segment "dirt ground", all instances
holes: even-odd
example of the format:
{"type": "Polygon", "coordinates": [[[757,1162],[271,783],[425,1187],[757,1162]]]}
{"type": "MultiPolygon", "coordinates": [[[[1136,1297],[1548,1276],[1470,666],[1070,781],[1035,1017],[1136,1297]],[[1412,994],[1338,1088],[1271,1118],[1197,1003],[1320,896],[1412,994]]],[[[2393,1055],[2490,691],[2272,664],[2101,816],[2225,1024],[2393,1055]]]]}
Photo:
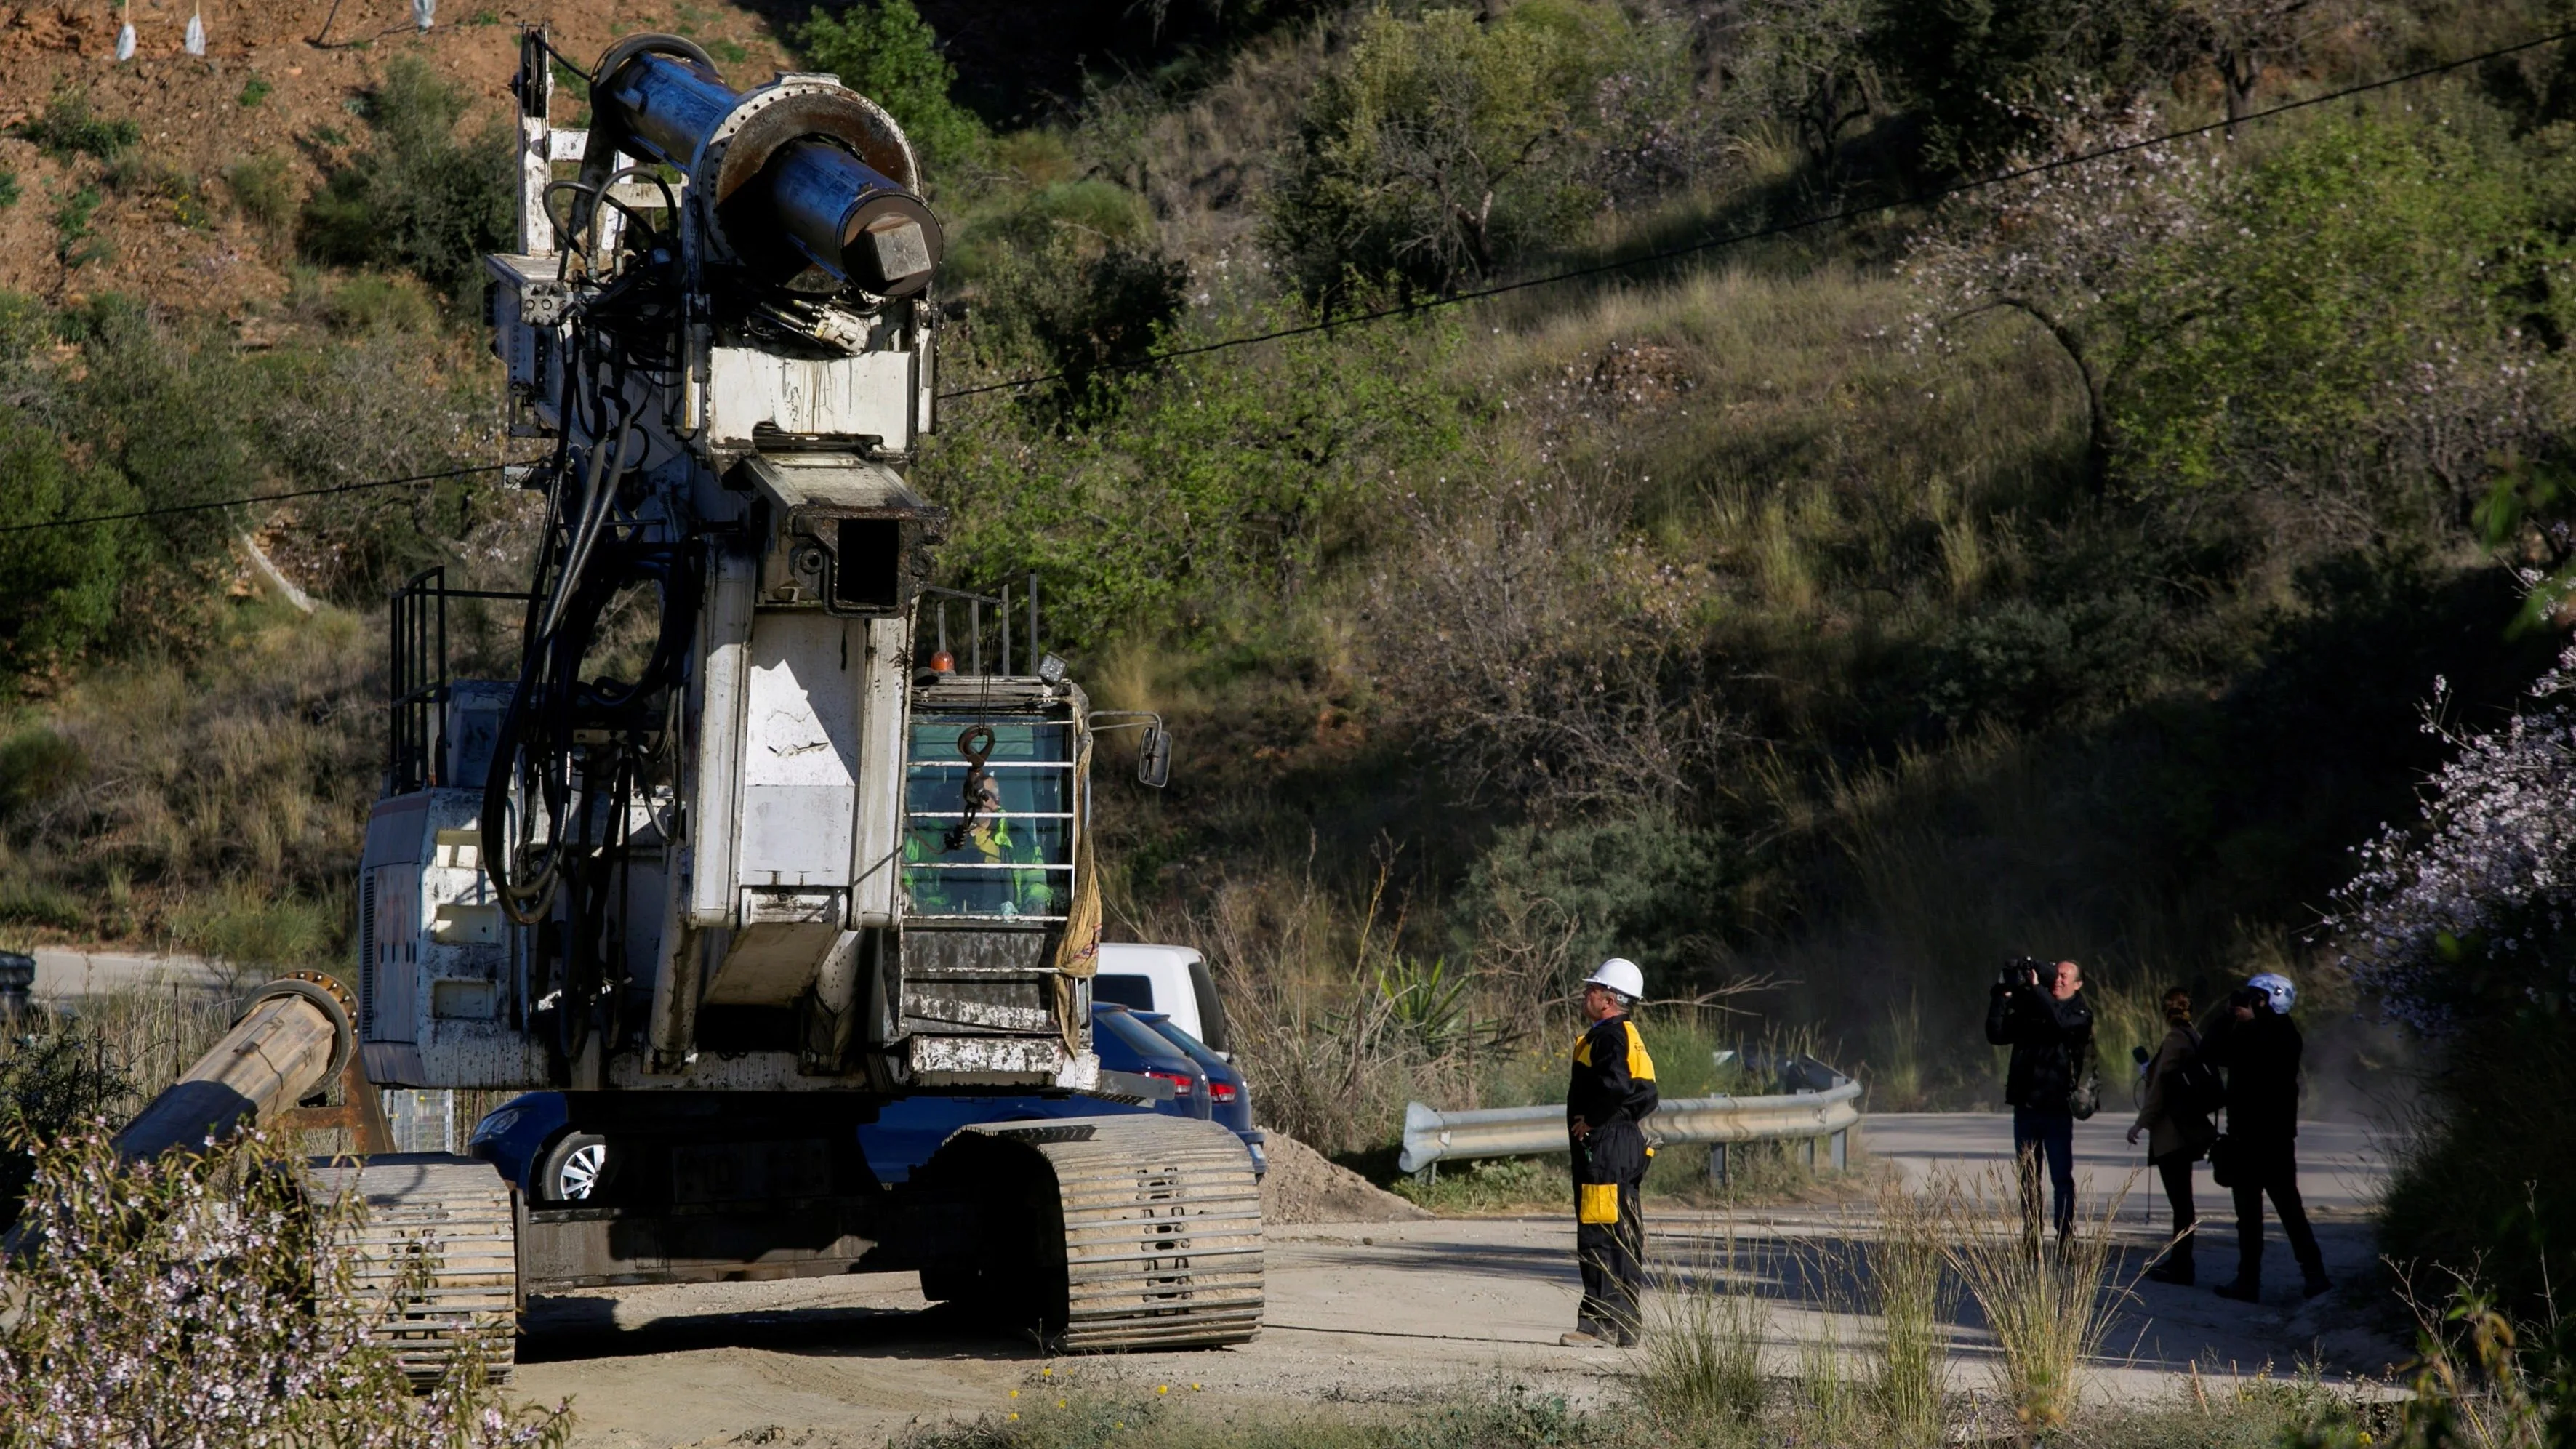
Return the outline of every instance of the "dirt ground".
{"type": "MultiPolygon", "coordinates": [[[[318,184],[324,166],[366,132],[352,105],[395,57],[416,57],[476,99],[467,132],[509,115],[508,82],[518,63],[518,25],[545,24],[558,48],[587,66],[615,36],[642,30],[685,30],[708,47],[735,84],[758,83],[785,65],[787,51],[770,15],[724,0],[442,0],[430,31],[414,28],[408,0],[131,0],[138,51],[127,63],[113,60],[119,12],[114,5],[63,0],[0,0],[0,170],[18,177],[20,199],[0,209],[0,288],[66,303],[111,291],[143,296],[175,314],[240,320],[285,296],[290,249],[236,212],[222,178],[237,163],[259,157],[283,159],[298,197],[318,184]],[[8,130],[43,111],[56,95],[78,92],[98,116],[135,121],[150,179],[106,185],[98,160],[54,158],[8,130]],[[76,266],[64,266],[57,243],[62,208],[86,189],[99,198],[89,225],[104,253],[76,266]],[[202,7],[208,54],[188,57],[181,44],[192,9],[202,7]]],[[[559,89],[557,123],[569,124],[582,98],[559,89]]]]}
{"type": "MultiPolygon", "coordinates": [[[[1579,1294],[1569,1221],[1551,1217],[1272,1226],[1268,1236],[1268,1315],[1257,1341],[1226,1350],[1047,1360],[1033,1348],[922,1299],[910,1275],[868,1275],[797,1283],[637,1289],[538,1300],[532,1307],[516,1390],[534,1401],[572,1400],[581,1421],[575,1443],[594,1446],[877,1445],[913,1424],[1009,1411],[1012,1397],[1116,1380],[1237,1406],[1400,1405],[1511,1384],[1597,1404],[1623,1395],[1636,1352],[1558,1348],[1579,1294]]],[[[2140,1284],[2110,1338],[2111,1358],[2096,1371],[2094,1392],[2140,1398],[2179,1391],[2195,1362],[2204,1376],[2288,1371],[2306,1361],[2338,1373],[2380,1373],[2406,1355],[2394,1321],[2356,1292],[2299,1304],[2286,1251],[2273,1242],[2269,1302],[2248,1306],[2217,1299],[2207,1288],[2233,1265],[2232,1241],[2204,1248],[2202,1288],[2140,1284]]],[[[1687,1276],[1734,1248],[1737,1263],[1777,1262],[1790,1245],[1870,1231],[1865,1207],[1650,1214],[1650,1255],[1661,1272],[1687,1276]]],[[[2365,1208],[2385,1172],[2381,1156],[2358,1128],[2308,1128],[2302,1173],[2331,1273],[2347,1281],[2367,1278],[2375,1255],[2365,1208]]],[[[1869,1120],[1871,1152],[1916,1182],[1936,1171],[1974,1172],[2009,1155],[2009,1123],[2003,1117],[1959,1114],[1869,1120]]],[[[1757,1266],[1772,1302],[1773,1347],[1785,1372],[1796,1344],[1828,1329],[1820,1296],[1797,1275],[1757,1266]]],[[[2120,1194],[2134,1160],[2109,1126],[2087,1127],[2078,1151],[2087,1193],[2098,1203],[2120,1194]]],[[[2134,1189],[2121,1201],[2117,1230],[2133,1275],[2161,1239],[2165,1207],[2134,1189]]],[[[1962,1388],[1982,1383],[1992,1361],[1977,1332],[1960,1333],[1955,1378],[1962,1388]]],[[[2221,1195],[2203,1183],[2201,1206],[2224,1217],[2221,1195]]]]}

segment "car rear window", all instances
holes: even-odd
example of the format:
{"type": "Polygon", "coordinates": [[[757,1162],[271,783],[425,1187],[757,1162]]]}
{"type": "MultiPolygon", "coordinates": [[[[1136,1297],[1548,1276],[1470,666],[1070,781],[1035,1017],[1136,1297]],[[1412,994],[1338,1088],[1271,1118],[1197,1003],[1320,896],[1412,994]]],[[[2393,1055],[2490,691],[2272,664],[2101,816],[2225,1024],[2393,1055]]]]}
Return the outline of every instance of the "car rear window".
{"type": "Polygon", "coordinates": [[[1151,980],[1146,975],[1126,973],[1103,973],[1093,977],[1092,995],[1094,1002],[1109,1002],[1141,1010],[1156,1010],[1151,980]]]}
{"type": "Polygon", "coordinates": [[[1144,1023],[1124,1011],[1097,1011],[1094,1016],[1095,1032],[1107,1031],[1131,1051],[1148,1059],[1172,1059],[1194,1068],[1195,1064],[1176,1046],[1144,1023]]]}

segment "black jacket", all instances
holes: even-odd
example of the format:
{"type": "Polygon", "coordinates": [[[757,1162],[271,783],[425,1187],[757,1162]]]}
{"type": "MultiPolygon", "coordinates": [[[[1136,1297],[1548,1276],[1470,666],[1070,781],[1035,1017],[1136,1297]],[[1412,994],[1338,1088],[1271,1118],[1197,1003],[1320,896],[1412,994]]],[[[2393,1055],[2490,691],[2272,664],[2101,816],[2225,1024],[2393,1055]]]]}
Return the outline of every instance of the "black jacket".
{"type": "Polygon", "coordinates": [[[1596,1131],[1622,1123],[1639,1124],[1656,1109],[1659,1099],[1652,1061],[1630,1019],[1624,1013],[1589,1026],[1574,1050],[1567,1099],[1568,1122],[1580,1117],[1596,1131]]]}
{"type": "Polygon", "coordinates": [[[2035,985],[1993,986],[1986,1024],[1988,1042],[2012,1047],[2006,1086],[2007,1104],[2047,1113],[2069,1112],[2069,1099],[2093,1053],[2093,1015],[2082,990],[2062,1003],[2035,985]]]}
{"type": "Polygon", "coordinates": [[[2266,1008],[2257,1008],[2251,1021],[2238,1022],[2232,1012],[2223,1012],[2204,1039],[2204,1059],[2227,1070],[2227,1126],[2230,1137],[2250,1143],[2269,1141],[2287,1142],[2296,1136],[2304,1039],[2293,1021],[2266,1008]]]}

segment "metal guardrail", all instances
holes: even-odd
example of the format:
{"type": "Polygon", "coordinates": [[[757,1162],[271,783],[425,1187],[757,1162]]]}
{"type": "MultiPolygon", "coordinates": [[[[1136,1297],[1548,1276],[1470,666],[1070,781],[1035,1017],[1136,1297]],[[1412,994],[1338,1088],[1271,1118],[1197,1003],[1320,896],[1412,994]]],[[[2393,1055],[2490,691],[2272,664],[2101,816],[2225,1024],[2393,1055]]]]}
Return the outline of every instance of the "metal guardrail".
{"type": "MultiPolygon", "coordinates": [[[[1711,1176],[1722,1183],[1727,1175],[1726,1147],[1741,1142],[1806,1139],[1812,1166],[1819,1142],[1829,1143],[1830,1161],[1838,1169],[1848,1164],[1848,1134],[1860,1124],[1860,1083],[1844,1080],[1822,1090],[1763,1096],[1723,1096],[1665,1101],[1643,1126],[1650,1144],[1660,1147],[1703,1143],[1711,1146],[1711,1176]]],[[[1442,1161],[1555,1153],[1568,1150],[1563,1106],[1441,1112],[1418,1102],[1408,1104],[1399,1168],[1408,1173],[1432,1170],[1442,1161]]]]}

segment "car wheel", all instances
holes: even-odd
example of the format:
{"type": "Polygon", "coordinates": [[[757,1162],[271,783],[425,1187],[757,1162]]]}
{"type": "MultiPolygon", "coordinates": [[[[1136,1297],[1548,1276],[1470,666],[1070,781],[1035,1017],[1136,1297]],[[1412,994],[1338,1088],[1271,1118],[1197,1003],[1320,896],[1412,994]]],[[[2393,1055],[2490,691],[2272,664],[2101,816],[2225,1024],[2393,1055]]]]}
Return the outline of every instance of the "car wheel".
{"type": "Polygon", "coordinates": [[[608,1140],[596,1133],[572,1132],[560,1139],[546,1156],[537,1175],[536,1195],[547,1201],[563,1203],[587,1203],[595,1201],[613,1180],[617,1159],[608,1140]]]}

